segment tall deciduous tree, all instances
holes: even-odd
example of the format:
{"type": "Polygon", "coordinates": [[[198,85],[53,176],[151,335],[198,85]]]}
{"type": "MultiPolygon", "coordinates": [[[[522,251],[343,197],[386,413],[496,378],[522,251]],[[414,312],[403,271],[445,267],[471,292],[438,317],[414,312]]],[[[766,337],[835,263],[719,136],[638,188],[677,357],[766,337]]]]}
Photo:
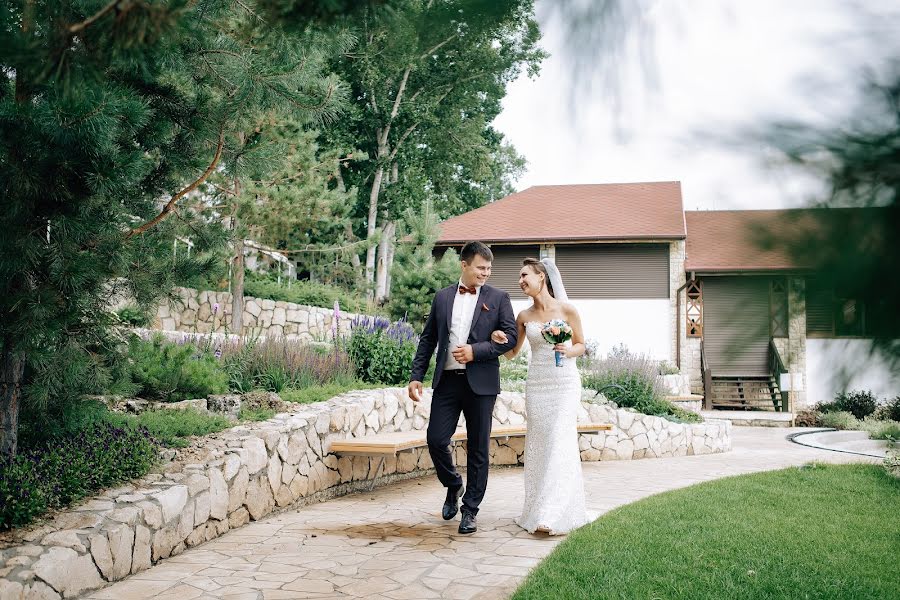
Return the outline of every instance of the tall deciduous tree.
{"type": "MultiPolygon", "coordinates": [[[[365,220],[365,234],[370,241],[366,254],[365,281],[371,287],[375,282],[377,235],[389,238],[382,248],[389,253],[391,224],[408,206],[417,207],[425,196],[431,193],[452,209],[471,208],[486,203],[497,186],[498,169],[509,163],[510,151],[498,133],[490,128],[508,83],[525,67],[534,74],[544,54],[537,47],[539,35],[533,16],[532,0],[500,0],[490,3],[455,0],[442,1],[409,0],[392,3],[393,12],[368,11],[360,23],[352,29],[359,42],[335,67],[350,85],[354,111],[336,127],[328,131],[327,140],[353,140],[370,158],[346,170],[345,177],[359,188],[358,214],[365,220]],[[380,231],[381,222],[388,223],[388,232],[380,231]]],[[[375,295],[380,302],[386,294],[385,284],[390,268],[389,260],[382,260],[385,275],[375,295]]]]}

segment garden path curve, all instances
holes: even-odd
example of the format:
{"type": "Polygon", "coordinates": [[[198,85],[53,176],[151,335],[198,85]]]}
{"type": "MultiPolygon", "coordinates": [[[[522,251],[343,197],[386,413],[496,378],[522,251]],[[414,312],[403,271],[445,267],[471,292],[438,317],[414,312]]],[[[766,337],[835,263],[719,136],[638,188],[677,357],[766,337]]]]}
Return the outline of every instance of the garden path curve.
{"type": "MultiPolygon", "coordinates": [[[[425,599],[429,598],[480,599],[506,599],[534,566],[564,538],[527,534],[512,522],[521,506],[522,468],[493,468],[487,494],[478,517],[479,532],[470,536],[457,535],[458,518],[446,523],[439,514],[444,492],[434,477],[427,476],[285,512],[242,527],[86,597],[91,599],[142,600],[149,598],[259,600],[323,598],[425,599]]],[[[657,493],[723,477],[799,465],[813,460],[833,463],[872,462],[876,460],[792,444],[785,437],[801,429],[734,427],[731,453],[626,461],[583,463],[589,510],[601,513],[657,493]]]]}

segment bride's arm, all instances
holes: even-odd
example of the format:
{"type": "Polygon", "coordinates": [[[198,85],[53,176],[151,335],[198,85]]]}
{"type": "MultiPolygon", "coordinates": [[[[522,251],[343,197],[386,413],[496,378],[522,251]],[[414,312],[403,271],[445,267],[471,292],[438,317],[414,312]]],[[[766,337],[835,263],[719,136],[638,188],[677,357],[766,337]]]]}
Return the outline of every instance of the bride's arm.
{"type": "MultiPolygon", "coordinates": [[[[516,357],[521,350],[526,339],[524,320],[521,312],[517,318],[516,323],[518,334],[518,338],[515,347],[503,354],[504,357],[510,360],[516,357]]],[[[505,333],[499,330],[492,332],[491,340],[497,343],[502,344],[507,342],[507,337],[505,333]]]]}
{"type": "Polygon", "coordinates": [[[572,358],[581,356],[585,353],[586,349],[583,329],[579,314],[576,308],[570,304],[563,304],[563,310],[567,321],[573,330],[571,346],[564,346],[560,343],[554,348],[563,353],[565,357],[572,358]]]}

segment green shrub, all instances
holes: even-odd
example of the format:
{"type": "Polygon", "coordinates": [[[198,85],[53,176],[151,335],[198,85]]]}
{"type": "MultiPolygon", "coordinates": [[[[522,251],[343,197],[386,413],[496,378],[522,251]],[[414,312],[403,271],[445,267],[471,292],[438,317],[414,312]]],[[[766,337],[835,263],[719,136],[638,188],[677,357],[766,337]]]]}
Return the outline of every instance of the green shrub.
{"type": "Polygon", "coordinates": [[[137,387],[137,395],[144,398],[171,401],[205,397],[210,394],[220,394],[228,391],[228,376],[220,367],[214,356],[202,351],[190,344],[181,345],[165,341],[161,335],[155,335],[151,340],[146,341],[134,336],[129,345],[130,376],[137,387]]]}
{"type": "Polygon", "coordinates": [[[896,396],[882,404],[877,408],[874,414],[875,417],[881,420],[900,421],[900,396],[896,396]]]}
{"type": "Polygon", "coordinates": [[[202,413],[195,410],[185,409],[176,410],[168,409],[146,411],[138,415],[129,415],[118,413],[108,413],[103,418],[108,422],[119,427],[134,427],[146,429],[162,446],[175,448],[186,447],[191,436],[200,436],[224,430],[234,426],[227,418],[221,415],[202,413]]]}
{"type": "Polygon", "coordinates": [[[369,389],[376,389],[384,386],[380,384],[373,384],[354,380],[350,381],[337,382],[309,387],[304,389],[289,389],[284,391],[280,394],[282,399],[286,402],[301,404],[309,404],[317,402],[322,402],[349,391],[369,389]]]}
{"type": "Polygon", "coordinates": [[[368,383],[381,383],[389,385],[406,384],[409,380],[411,366],[418,342],[416,334],[408,323],[399,321],[392,324],[386,319],[379,317],[357,317],[353,322],[347,349],[351,360],[355,366],[357,378],[368,383]]]}
{"type": "Polygon", "coordinates": [[[73,434],[60,438],[55,438],[40,446],[23,450],[14,459],[0,458],[0,530],[25,525],[48,510],[64,507],[72,502],[106,487],[144,475],[150,469],[157,457],[159,445],[146,428],[126,426],[118,427],[110,423],[96,423],[73,434]]]}
{"type": "Polygon", "coordinates": [[[500,377],[502,381],[525,380],[527,377],[529,359],[521,354],[512,360],[501,360],[500,367],[500,377]]]}
{"type": "Polygon", "coordinates": [[[659,415],[671,421],[683,423],[699,423],[704,421],[702,416],[692,411],[687,410],[677,406],[673,405],[671,414],[667,414],[659,415]]]}
{"type": "Polygon", "coordinates": [[[279,284],[274,276],[257,274],[248,272],[245,281],[244,295],[257,298],[289,302],[304,305],[328,308],[332,308],[336,300],[342,310],[352,312],[370,312],[366,299],[338,287],[306,281],[292,281],[290,287],[284,282],[279,284]]]}
{"type": "Polygon", "coordinates": [[[242,407],[238,418],[242,421],[252,421],[256,422],[265,421],[272,418],[276,414],[275,410],[262,408],[254,409],[243,409],[242,407]]]}
{"type": "Polygon", "coordinates": [[[582,373],[583,388],[599,391],[604,389],[603,394],[619,406],[625,408],[632,408],[644,414],[659,416],[678,422],[701,422],[703,418],[695,413],[681,409],[664,398],[664,390],[657,362],[644,355],[631,354],[623,344],[612,349],[605,360],[594,360],[590,368],[582,373]]]}
{"type": "Polygon", "coordinates": [[[835,412],[848,412],[858,419],[862,419],[874,413],[877,407],[877,398],[869,391],[855,391],[851,392],[843,392],[837,395],[832,402],[821,403],[817,406],[817,410],[824,413],[835,412]]]}
{"type": "Polygon", "coordinates": [[[849,412],[843,411],[838,412],[826,412],[821,415],[820,422],[822,427],[832,428],[842,430],[858,430],[861,426],[861,422],[849,412]]]}
{"type": "Polygon", "coordinates": [[[885,420],[880,420],[870,417],[863,420],[861,424],[862,428],[868,432],[871,439],[888,440],[889,442],[896,443],[900,442],[900,422],[885,420]]]}
{"type": "Polygon", "coordinates": [[[887,454],[883,464],[888,473],[893,477],[900,478],[900,451],[892,450],[887,453],[887,454]]]}
{"type": "Polygon", "coordinates": [[[149,326],[151,319],[146,311],[137,306],[131,305],[127,305],[116,312],[117,316],[122,323],[135,327],[145,327],[149,326]]]}

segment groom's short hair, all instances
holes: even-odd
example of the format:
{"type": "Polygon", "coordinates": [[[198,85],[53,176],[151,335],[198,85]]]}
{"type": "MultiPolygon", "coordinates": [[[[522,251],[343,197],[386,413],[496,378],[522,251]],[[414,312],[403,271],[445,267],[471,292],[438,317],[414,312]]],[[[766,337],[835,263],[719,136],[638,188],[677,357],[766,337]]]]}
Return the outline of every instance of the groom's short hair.
{"type": "Polygon", "coordinates": [[[479,241],[470,241],[464,245],[460,253],[460,260],[470,263],[476,254],[488,261],[492,262],[494,257],[492,252],[488,246],[479,241]]]}

